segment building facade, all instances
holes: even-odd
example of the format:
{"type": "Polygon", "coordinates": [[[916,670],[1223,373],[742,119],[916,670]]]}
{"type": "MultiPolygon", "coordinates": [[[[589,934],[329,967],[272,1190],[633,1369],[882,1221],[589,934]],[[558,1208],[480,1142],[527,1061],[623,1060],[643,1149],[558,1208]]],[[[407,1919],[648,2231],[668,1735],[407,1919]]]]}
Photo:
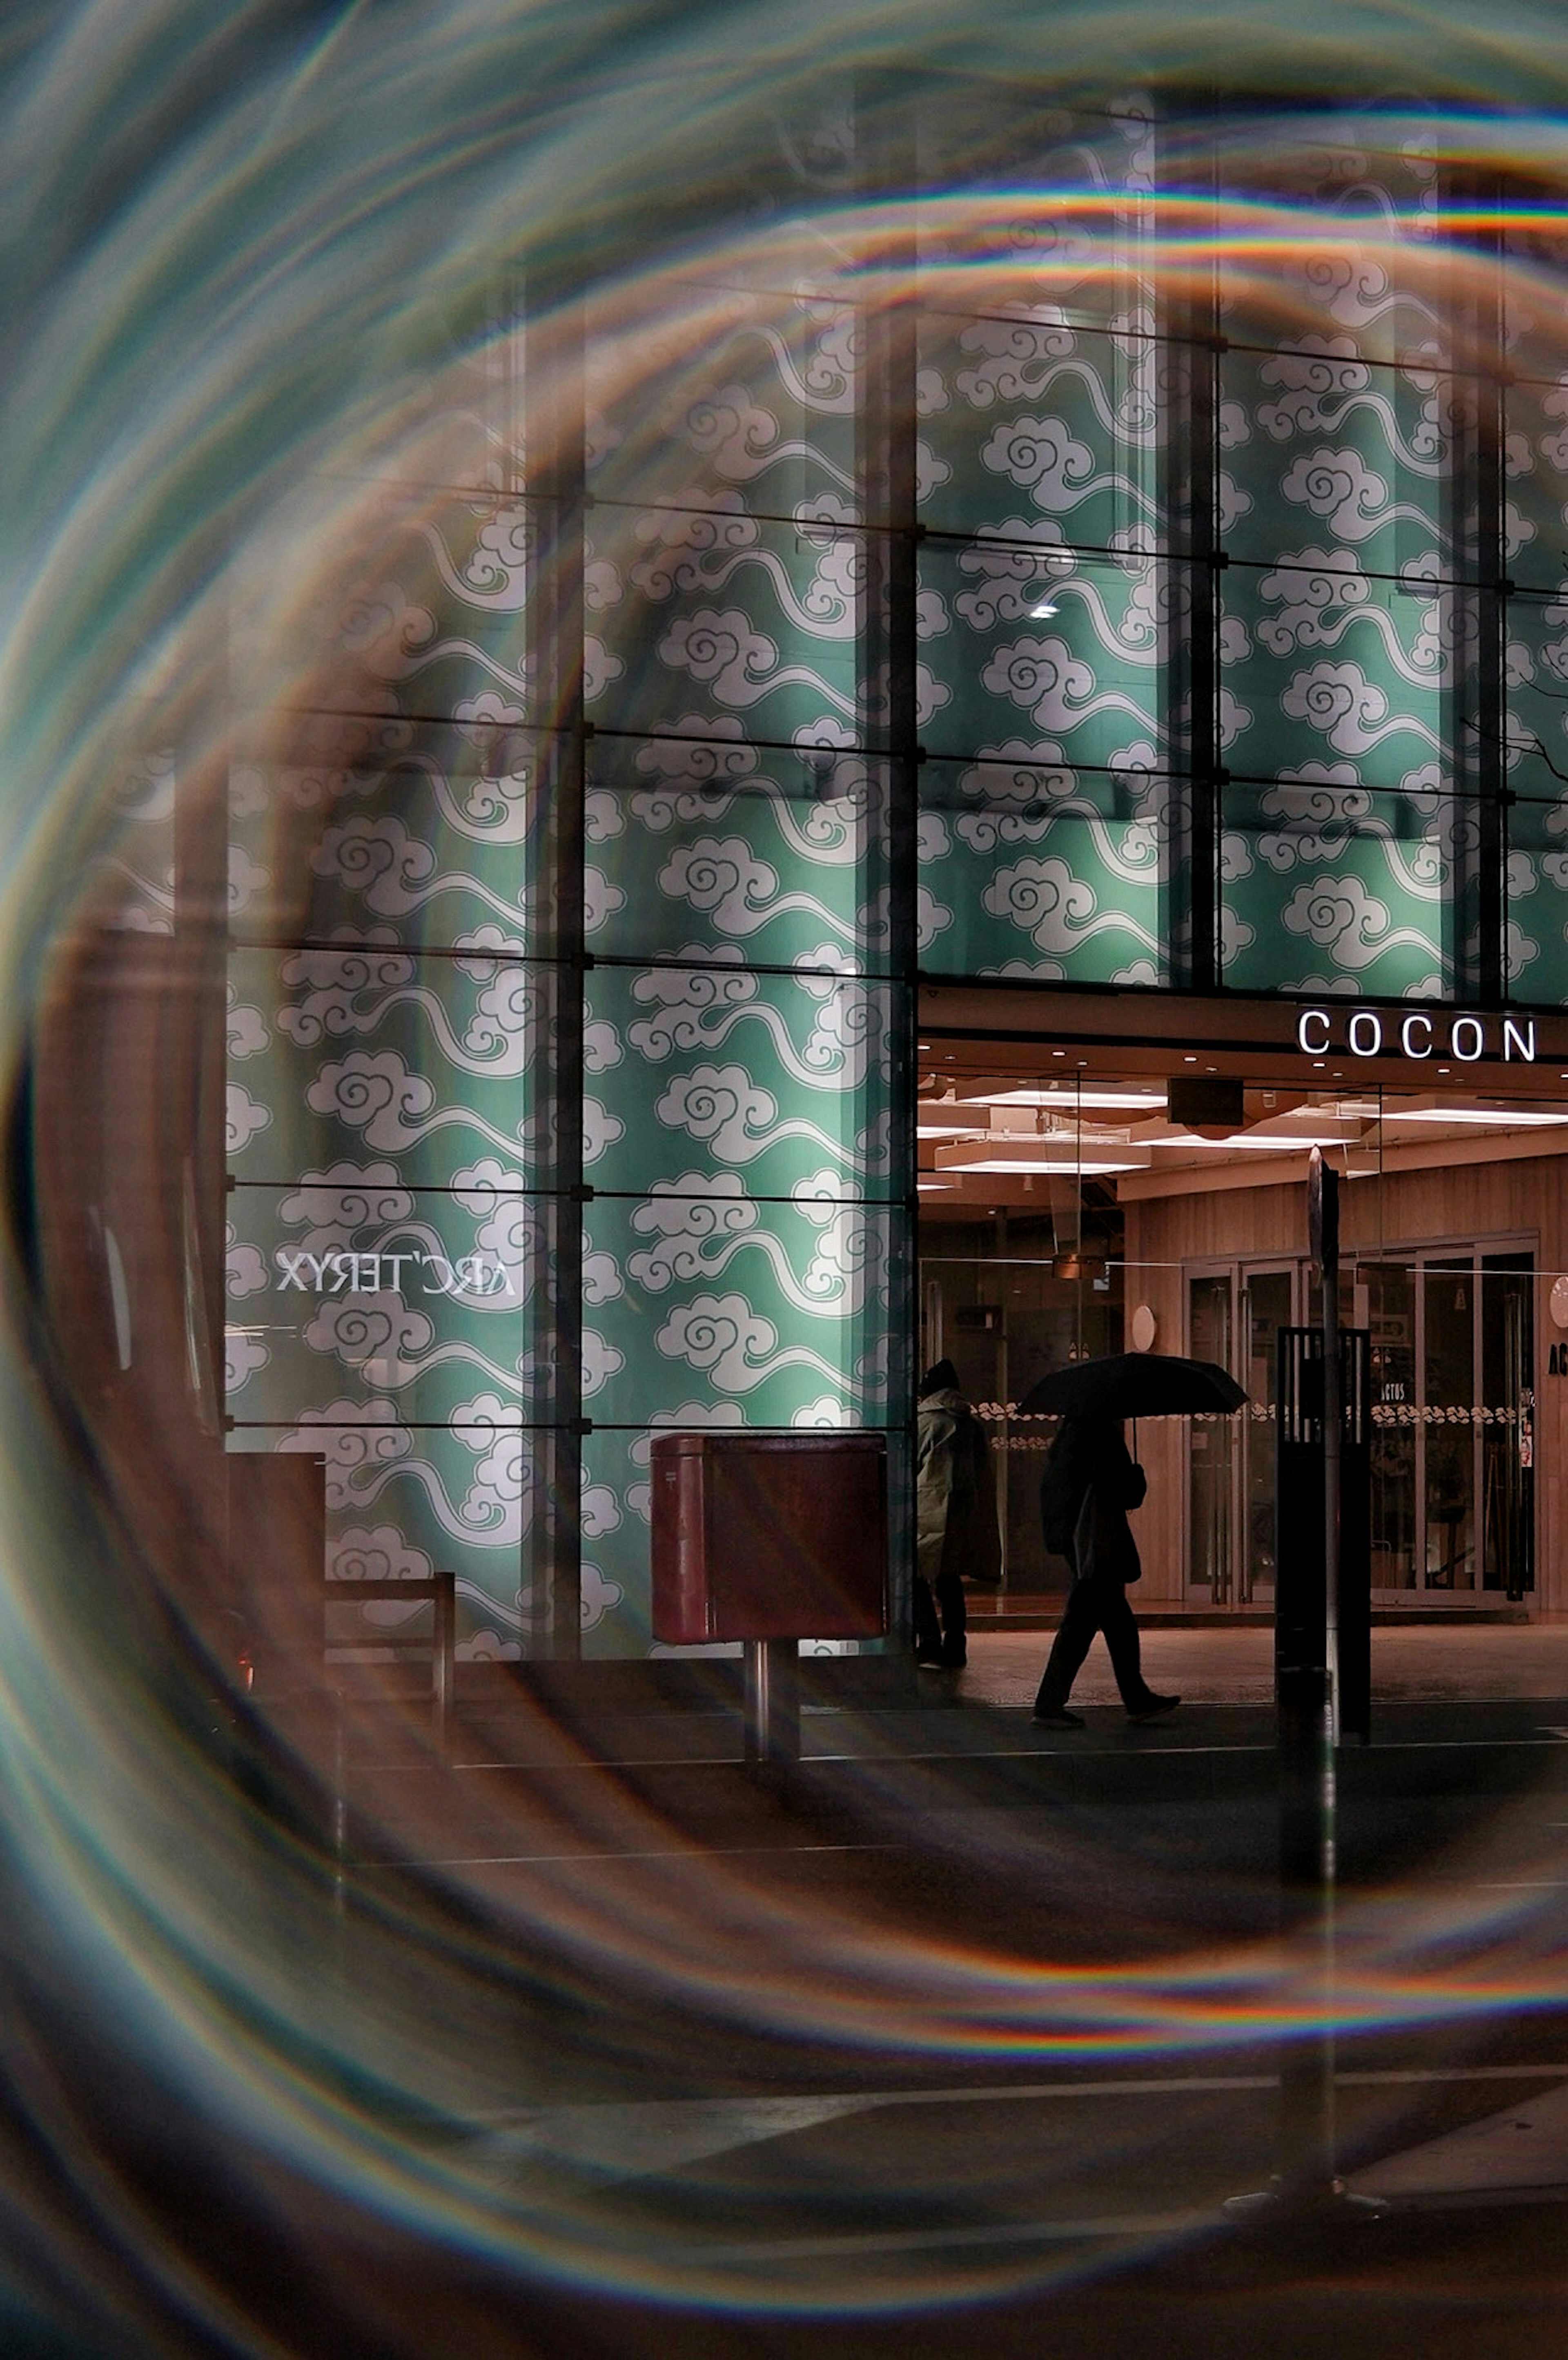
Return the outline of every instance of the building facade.
{"type": "Polygon", "coordinates": [[[902,1500],[917,1367],[948,1351],[996,1428],[1013,1590],[1058,1587],[1031,1521],[1044,1429],[1016,1406],[1048,1366],[1126,1340],[1229,1361],[1253,1397],[1235,1426],[1171,1426],[1139,1443],[1165,1510],[1146,1539],[1147,1595],[1195,1611],[1266,1607],[1271,1579],[1271,1338],[1312,1312],[1301,1185],[1314,1143],[1346,1173],[1345,1316],[1373,1334],[1375,1588],[1390,1606],[1556,1606],[1557,1333],[1568,1306],[1557,1181],[1568,1109],[1568,380],[1554,227],[1501,166],[1405,109],[1221,111],[1123,94],[1075,109],[933,79],[787,125],[700,224],[665,224],[583,286],[508,270],[403,410],[326,464],[236,556],[227,606],[223,814],[157,741],[128,790],[111,932],[144,958],[181,939],[193,997],[225,996],[224,1149],[194,1158],[192,1231],[225,1265],[223,1448],[326,1457],[330,1576],[455,1574],[467,1659],[649,1654],[648,1445],[659,1426],[883,1427],[902,1500]]]}

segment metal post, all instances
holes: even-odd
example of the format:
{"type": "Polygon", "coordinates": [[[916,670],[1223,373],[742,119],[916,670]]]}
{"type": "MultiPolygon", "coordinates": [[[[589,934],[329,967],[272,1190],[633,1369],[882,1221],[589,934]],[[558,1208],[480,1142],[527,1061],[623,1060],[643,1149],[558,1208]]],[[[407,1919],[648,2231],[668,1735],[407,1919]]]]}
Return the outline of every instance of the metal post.
{"type": "Polygon", "coordinates": [[[798,1642],[789,1638],[745,1641],[745,1756],[747,1768],[755,1775],[776,1774],[798,1764],[800,1758],[798,1642]]]}
{"type": "Polygon", "coordinates": [[[1316,1443],[1322,1453],[1322,1573],[1282,1545],[1277,1552],[1276,1644],[1279,1887],[1286,1931],[1297,1933],[1313,1965],[1303,2030],[1281,2050],[1276,2176],[1269,2190],[1230,2200],[1225,2212],[1244,2226],[1377,2217],[1378,2202],[1347,2196],[1336,2169],[1335,2074],[1336,1717],[1342,1388],[1338,1317],[1338,1176],[1313,1150],[1308,1186],[1311,1252],[1321,1277],[1323,1314],[1321,1338],[1281,1329],[1278,1412],[1281,1453],[1278,1509],[1283,1538],[1287,1495],[1282,1453],[1287,1446],[1316,1443]],[[1319,1382],[1308,1390],[1314,1366],[1319,1382]]]}

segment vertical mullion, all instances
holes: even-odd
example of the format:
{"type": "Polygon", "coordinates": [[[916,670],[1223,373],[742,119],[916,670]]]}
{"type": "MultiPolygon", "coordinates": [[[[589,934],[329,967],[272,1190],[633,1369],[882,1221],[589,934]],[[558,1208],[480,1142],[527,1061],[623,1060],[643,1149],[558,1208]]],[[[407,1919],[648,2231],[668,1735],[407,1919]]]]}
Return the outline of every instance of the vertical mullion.
{"type": "MultiPolygon", "coordinates": [[[[1168,341],[1168,400],[1164,448],[1171,590],[1167,661],[1167,714],[1177,824],[1172,832],[1172,900],[1167,921],[1174,985],[1195,991],[1214,991],[1221,982],[1218,888],[1219,798],[1223,784],[1218,727],[1218,576],[1226,560],[1218,543],[1216,498],[1220,338],[1217,279],[1211,266],[1204,281],[1160,298],[1160,332],[1168,341]]],[[[1202,194],[1213,206],[1217,201],[1215,148],[1210,140],[1202,171],[1202,194]]]]}
{"type": "MultiPolygon", "coordinates": [[[[1465,655],[1454,690],[1452,733],[1456,785],[1472,801],[1475,825],[1461,835],[1472,847],[1473,869],[1467,878],[1455,863],[1455,983],[1458,993],[1486,1008],[1499,1006],[1507,992],[1507,801],[1505,660],[1507,584],[1503,514],[1505,496],[1500,235],[1494,228],[1479,236],[1484,266],[1467,276],[1471,291],[1459,307],[1459,359],[1475,388],[1475,413],[1471,433],[1463,432],[1464,404],[1456,398],[1450,492],[1455,547],[1464,552],[1468,518],[1474,519],[1474,586],[1461,595],[1468,606],[1465,655]]],[[[1450,193],[1454,202],[1496,213],[1496,176],[1456,178],[1450,193]]]]}
{"type": "Polygon", "coordinates": [[[886,770],[887,964],[890,994],[889,1198],[903,1227],[889,1264],[887,1410],[890,1445],[901,1446],[903,1468],[894,1467],[890,1624],[896,1644],[909,1643],[914,1540],[912,1490],[917,1332],[916,1249],[918,1206],[915,1146],[919,771],[917,679],[918,516],[915,388],[917,343],[915,207],[919,178],[910,88],[864,83],[856,93],[857,179],[862,202],[884,207],[883,287],[863,313],[864,376],[859,428],[866,541],[862,652],[872,701],[885,697],[880,745],[868,733],[868,748],[886,770]],[[904,227],[899,235],[891,216],[901,205],[904,227]]]}
{"type": "Polygon", "coordinates": [[[544,1124],[553,1196],[552,1283],[545,1292],[551,1334],[530,1340],[551,1352],[545,1551],[534,1568],[531,1641],[534,1652],[560,1659],[580,1655],[583,1478],[583,1303],[584,1187],[583,1124],[585,998],[584,810],[586,730],[583,707],[584,343],[581,300],[573,294],[538,316],[531,302],[525,332],[529,492],[539,500],[539,603],[534,659],[546,731],[551,804],[546,834],[548,920],[555,996],[551,1025],[551,1067],[544,1124]]]}

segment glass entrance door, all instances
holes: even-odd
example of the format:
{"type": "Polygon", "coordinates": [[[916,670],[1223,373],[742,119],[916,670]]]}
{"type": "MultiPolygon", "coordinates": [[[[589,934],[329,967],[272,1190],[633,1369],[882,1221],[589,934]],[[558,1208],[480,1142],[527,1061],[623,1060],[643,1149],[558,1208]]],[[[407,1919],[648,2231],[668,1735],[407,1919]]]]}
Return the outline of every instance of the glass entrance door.
{"type": "Polygon", "coordinates": [[[1215,1361],[1237,1378],[1248,1395],[1248,1406],[1235,1417],[1192,1418],[1189,1441],[1188,1581],[1214,1606],[1244,1606],[1271,1599],[1275,1571],[1275,1426],[1278,1332],[1296,1319],[1299,1285],[1295,1263],[1284,1262],[1190,1273],[1187,1285],[1188,1349],[1194,1358],[1215,1361]]]}
{"type": "Polygon", "coordinates": [[[1466,1595],[1493,1590],[1520,1600],[1533,1589],[1533,1257],[1528,1250],[1458,1247],[1361,1266],[1371,1326],[1374,1432],[1372,1469],[1372,1579],[1374,1590],[1466,1595]]]}

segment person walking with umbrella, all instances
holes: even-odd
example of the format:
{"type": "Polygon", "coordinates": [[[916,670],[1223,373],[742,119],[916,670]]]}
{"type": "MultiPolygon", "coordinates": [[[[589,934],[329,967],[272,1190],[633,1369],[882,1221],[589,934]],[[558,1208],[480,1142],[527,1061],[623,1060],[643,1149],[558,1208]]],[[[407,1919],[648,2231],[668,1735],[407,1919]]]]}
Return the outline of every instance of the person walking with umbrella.
{"type": "Polygon", "coordinates": [[[1247,1397],[1227,1373],[1210,1363],[1133,1352],[1075,1363],[1041,1380],[1019,1404],[1022,1414],[1060,1413],[1064,1419],[1047,1460],[1041,1491],[1041,1515],[1047,1546],[1070,1559],[1073,1579],[1036,1699],[1033,1718],[1044,1726],[1073,1729],[1085,1724],[1067,1705],[1073,1683],[1097,1632],[1105,1638],[1123,1704],[1134,1722],[1148,1723],[1176,1709],[1181,1698],[1152,1690],[1142,1675],[1139,1631],[1127,1593],[1142,1571],[1127,1517],[1146,1498],[1147,1477],[1126,1448],[1123,1417],[1181,1411],[1234,1411],[1247,1397]]]}

